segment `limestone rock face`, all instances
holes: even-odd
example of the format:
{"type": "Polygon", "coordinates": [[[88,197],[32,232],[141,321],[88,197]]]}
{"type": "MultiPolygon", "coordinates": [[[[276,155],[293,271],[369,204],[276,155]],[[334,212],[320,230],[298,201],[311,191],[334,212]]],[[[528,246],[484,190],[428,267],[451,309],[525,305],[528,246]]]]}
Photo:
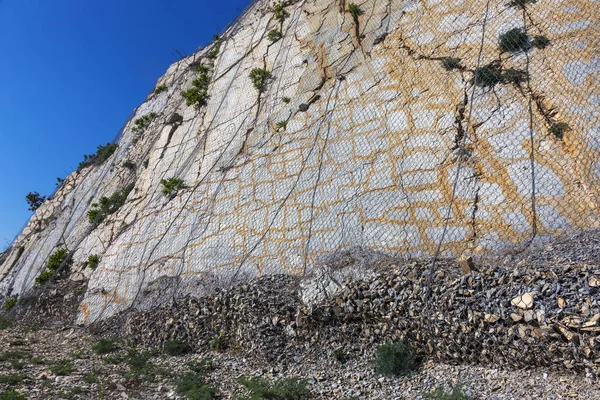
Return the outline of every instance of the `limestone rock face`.
{"type": "Polygon", "coordinates": [[[256,275],[285,272],[304,274],[331,252],[356,248],[414,256],[483,254],[524,245],[565,231],[599,227],[600,173],[600,87],[599,22],[598,2],[583,0],[493,1],[358,1],[363,14],[354,16],[345,10],[344,2],[306,0],[284,2],[285,18],[276,20],[273,3],[256,0],[219,40],[199,52],[172,65],[156,84],[166,89],[149,95],[122,129],[116,152],[103,164],[88,166],[71,173],[54,196],[40,207],[8,251],[0,257],[1,290],[4,295],[25,295],[57,247],[66,247],[72,255],[72,271],[90,279],[77,322],[91,323],[132,306],[148,308],[188,293],[199,294],[214,287],[256,275]],[[125,203],[96,227],[86,216],[92,204],[134,183],[125,203]],[[188,105],[180,93],[200,84],[198,65],[208,66],[207,104],[188,105]],[[168,196],[162,193],[161,179],[180,178],[186,187],[168,196]],[[254,67],[270,71],[262,91],[257,90],[249,76],[254,67]],[[90,254],[101,256],[97,269],[86,268],[90,254]],[[135,121],[152,113],[157,115],[141,128],[135,121]]]}

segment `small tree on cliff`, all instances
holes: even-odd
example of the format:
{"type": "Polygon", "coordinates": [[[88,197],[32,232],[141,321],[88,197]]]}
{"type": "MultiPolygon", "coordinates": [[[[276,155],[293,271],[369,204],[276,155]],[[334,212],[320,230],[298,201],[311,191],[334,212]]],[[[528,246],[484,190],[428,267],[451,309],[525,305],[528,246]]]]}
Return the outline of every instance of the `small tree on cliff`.
{"type": "Polygon", "coordinates": [[[26,200],[29,206],[29,210],[32,211],[36,211],[46,199],[46,197],[45,196],[41,196],[38,192],[31,192],[26,195],[26,200]]]}

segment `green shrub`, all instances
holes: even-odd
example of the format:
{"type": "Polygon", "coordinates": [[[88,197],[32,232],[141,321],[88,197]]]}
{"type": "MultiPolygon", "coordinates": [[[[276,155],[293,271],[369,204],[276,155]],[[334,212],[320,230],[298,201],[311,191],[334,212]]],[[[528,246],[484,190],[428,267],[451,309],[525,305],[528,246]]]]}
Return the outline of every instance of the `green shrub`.
{"type": "Polygon", "coordinates": [[[288,103],[292,100],[288,97],[283,97],[282,100],[282,102],[287,104],[288,103]]]}
{"type": "Polygon", "coordinates": [[[533,46],[539,49],[543,49],[550,45],[550,38],[549,40],[546,36],[540,35],[536,35],[538,36],[534,36],[532,43],[533,46]]]}
{"type": "Polygon", "coordinates": [[[138,133],[144,131],[158,115],[154,112],[145,115],[133,121],[135,126],[131,129],[134,133],[138,133]]]}
{"type": "Polygon", "coordinates": [[[18,360],[27,356],[27,354],[22,351],[18,350],[14,350],[16,351],[7,351],[1,354],[0,355],[0,361],[17,360],[18,360]]]}
{"type": "Polygon", "coordinates": [[[87,383],[93,383],[97,381],[98,375],[97,373],[89,373],[83,377],[83,381],[87,383]]]}
{"type": "Polygon", "coordinates": [[[114,339],[101,339],[95,343],[92,347],[92,350],[97,354],[102,355],[107,354],[113,352],[118,349],[118,345],[114,339]]]}
{"type": "Polygon", "coordinates": [[[283,128],[285,130],[287,125],[287,121],[285,120],[281,121],[278,121],[276,125],[277,129],[279,129],[283,128]]]}
{"type": "Polygon", "coordinates": [[[123,164],[123,168],[124,167],[131,170],[135,169],[136,165],[131,161],[130,160],[126,160],[123,164]]]}
{"type": "Polygon", "coordinates": [[[68,257],[68,253],[67,249],[63,248],[59,248],[50,256],[45,270],[35,279],[35,282],[40,285],[42,285],[54,276],[61,277],[68,275],[71,263],[70,258],[67,262],[68,257]],[[64,262],[64,266],[59,275],[59,270],[63,264],[64,262]]]}
{"type": "Polygon", "coordinates": [[[4,311],[8,313],[13,307],[17,304],[18,300],[16,296],[12,297],[9,297],[9,298],[5,300],[4,307],[4,311]]]}
{"type": "Polygon", "coordinates": [[[62,184],[64,181],[64,179],[59,177],[57,177],[56,180],[57,181],[55,185],[57,189],[58,188],[62,185],[62,184]]]}
{"type": "Polygon", "coordinates": [[[35,211],[40,207],[42,203],[46,201],[46,196],[42,196],[37,192],[31,192],[26,195],[26,200],[29,206],[28,210],[31,211],[35,211]]]}
{"type": "Polygon", "coordinates": [[[225,333],[221,332],[217,335],[213,336],[213,337],[209,342],[210,347],[215,350],[223,351],[227,349],[229,346],[229,338],[225,333]]]}
{"type": "Polygon", "coordinates": [[[0,316],[0,330],[4,330],[10,328],[12,325],[12,320],[5,316],[0,316]]]}
{"type": "Polygon", "coordinates": [[[453,388],[451,393],[447,394],[443,388],[439,387],[434,391],[426,396],[426,397],[430,399],[443,400],[468,400],[471,398],[462,391],[462,386],[458,385],[453,388]]]}
{"type": "Polygon", "coordinates": [[[163,187],[162,194],[166,196],[174,196],[178,191],[186,188],[187,187],[182,179],[173,177],[172,178],[162,179],[160,182],[163,187]]]}
{"type": "Polygon", "coordinates": [[[386,376],[399,376],[404,375],[415,369],[416,364],[411,347],[407,344],[403,342],[394,342],[382,345],[377,349],[376,356],[376,372],[381,375],[386,376]]]}
{"type": "Polygon", "coordinates": [[[213,34],[213,43],[214,43],[213,47],[209,53],[208,54],[208,58],[210,59],[214,59],[218,56],[222,42],[222,38],[215,34],[214,36],[213,34]]]}
{"type": "Polygon", "coordinates": [[[281,39],[282,37],[282,33],[280,30],[272,29],[274,30],[269,31],[267,35],[268,40],[272,41],[270,42],[275,42],[281,39]]]}
{"type": "Polygon", "coordinates": [[[529,45],[529,37],[522,28],[514,28],[500,35],[499,40],[499,47],[502,52],[516,52],[527,49],[529,45]]]}
{"type": "Polygon", "coordinates": [[[443,68],[449,71],[457,69],[459,70],[462,69],[461,60],[460,58],[448,57],[446,57],[442,59],[442,64],[443,68]]]}
{"type": "Polygon", "coordinates": [[[251,71],[249,76],[254,86],[259,92],[263,92],[265,90],[267,81],[270,76],[270,72],[266,69],[262,68],[253,68],[251,71]]]}
{"type": "Polygon", "coordinates": [[[351,15],[355,21],[358,21],[358,17],[364,14],[364,11],[355,3],[352,3],[348,4],[347,10],[351,15]]]}
{"type": "Polygon", "coordinates": [[[11,388],[4,391],[0,395],[0,400],[27,400],[25,396],[21,394],[14,389],[11,388]]]}
{"type": "Polygon", "coordinates": [[[202,375],[194,372],[188,372],[178,377],[175,382],[175,392],[179,395],[190,400],[210,400],[215,398],[216,394],[216,390],[208,385],[202,375]]]}
{"type": "Polygon", "coordinates": [[[100,258],[98,254],[93,254],[88,257],[87,267],[91,269],[96,269],[99,264],[100,258]]]}
{"type": "Polygon", "coordinates": [[[158,85],[154,90],[154,94],[159,94],[167,90],[167,89],[166,85],[158,85]]]}
{"type": "Polygon", "coordinates": [[[280,2],[275,3],[273,7],[274,8],[275,18],[278,21],[282,24],[285,19],[289,16],[289,13],[284,9],[284,5],[282,1],[278,1],[280,2]]]}
{"type": "Polygon", "coordinates": [[[186,364],[186,365],[190,370],[199,374],[203,374],[209,371],[213,371],[215,367],[212,359],[207,357],[206,357],[204,358],[203,358],[199,361],[192,361],[186,364]]]}
{"type": "Polygon", "coordinates": [[[101,197],[98,202],[91,205],[91,209],[87,212],[88,220],[94,225],[99,225],[107,216],[116,212],[123,205],[124,205],[129,194],[134,189],[134,183],[132,183],[121,190],[114,193],[109,197],[101,197]]]}
{"type": "Polygon", "coordinates": [[[70,360],[60,360],[53,366],[49,369],[55,374],[61,376],[63,376],[71,374],[74,370],[70,360]]]}
{"type": "Polygon", "coordinates": [[[118,145],[116,144],[107,143],[106,145],[99,145],[95,154],[89,155],[84,155],[84,160],[79,163],[77,170],[80,170],[90,165],[100,165],[106,161],[117,149],[118,145]]]}
{"type": "Polygon", "coordinates": [[[271,382],[258,377],[251,378],[239,377],[238,382],[246,388],[250,392],[250,396],[242,399],[249,400],[268,400],[272,399],[279,400],[302,400],[311,398],[310,392],[307,388],[307,380],[289,378],[272,381],[271,382]]]}
{"type": "Polygon", "coordinates": [[[504,83],[511,83],[517,85],[520,83],[525,82],[527,79],[527,75],[526,71],[519,70],[510,68],[502,72],[502,79],[504,83]]]}
{"type": "Polygon", "coordinates": [[[182,355],[191,351],[190,345],[186,342],[174,339],[165,341],[163,346],[163,350],[167,355],[174,356],[182,355]]]}
{"type": "Polygon", "coordinates": [[[27,375],[21,374],[8,374],[6,375],[0,375],[0,384],[2,384],[15,385],[20,383],[29,378],[27,375]]]}
{"type": "Polygon", "coordinates": [[[186,91],[182,91],[181,94],[186,100],[186,104],[189,106],[195,105],[197,107],[202,107],[206,105],[209,97],[208,92],[208,88],[210,81],[210,72],[209,68],[201,64],[196,65],[196,70],[200,73],[198,77],[192,81],[192,87],[186,91]]]}
{"type": "Polygon", "coordinates": [[[527,5],[536,3],[538,1],[536,0],[513,0],[507,4],[509,5],[507,6],[518,8],[525,9],[527,5]]]}
{"type": "Polygon", "coordinates": [[[485,66],[479,67],[474,71],[474,75],[471,81],[471,83],[481,87],[492,87],[497,84],[503,82],[502,71],[499,66],[494,64],[490,64],[485,66]]]}
{"type": "Polygon", "coordinates": [[[570,130],[570,126],[567,123],[563,122],[556,122],[558,123],[553,123],[550,127],[550,131],[557,139],[561,139],[562,140],[566,131],[570,130]]]}

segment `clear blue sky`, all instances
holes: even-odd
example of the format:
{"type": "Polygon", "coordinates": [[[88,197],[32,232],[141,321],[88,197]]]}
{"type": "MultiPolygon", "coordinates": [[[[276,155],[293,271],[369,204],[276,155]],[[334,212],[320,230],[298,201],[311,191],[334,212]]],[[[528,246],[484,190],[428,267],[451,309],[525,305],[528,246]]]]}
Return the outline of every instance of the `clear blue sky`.
{"type": "Polygon", "coordinates": [[[31,0],[0,0],[0,197],[0,251],[4,248],[30,216],[25,199],[27,192],[52,193],[57,177],[64,178],[74,169],[85,154],[93,153],[98,145],[112,140],[132,110],[145,99],[157,80],[176,59],[175,50],[189,54],[212,40],[212,35],[219,32],[249,4],[249,0],[31,0]]]}

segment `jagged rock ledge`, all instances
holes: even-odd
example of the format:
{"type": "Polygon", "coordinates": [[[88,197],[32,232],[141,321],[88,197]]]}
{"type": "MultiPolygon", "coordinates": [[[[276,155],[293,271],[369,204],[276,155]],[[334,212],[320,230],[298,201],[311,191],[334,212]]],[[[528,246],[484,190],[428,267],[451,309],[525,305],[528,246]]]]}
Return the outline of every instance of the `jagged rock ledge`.
{"type": "Polygon", "coordinates": [[[307,285],[300,279],[283,275],[262,277],[202,298],[186,297],[167,307],[120,315],[99,323],[97,328],[114,330],[129,339],[146,346],[160,346],[166,339],[175,338],[187,341],[195,348],[202,348],[219,336],[248,355],[282,363],[293,363],[302,353],[309,352],[330,358],[343,353],[349,356],[373,352],[377,344],[391,340],[404,339],[417,349],[419,356],[449,363],[485,364],[510,368],[545,367],[555,370],[572,370],[592,377],[600,373],[600,306],[599,301],[600,267],[582,262],[539,266],[521,262],[518,267],[486,266],[465,275],[455,262],[442,262],[430,278],[428,263],[399,261],[385,265],[369,265],[371,274],[360,279],[343,283],[339,289],[315,304],[307,305],[301,300],[307,285]]]}

